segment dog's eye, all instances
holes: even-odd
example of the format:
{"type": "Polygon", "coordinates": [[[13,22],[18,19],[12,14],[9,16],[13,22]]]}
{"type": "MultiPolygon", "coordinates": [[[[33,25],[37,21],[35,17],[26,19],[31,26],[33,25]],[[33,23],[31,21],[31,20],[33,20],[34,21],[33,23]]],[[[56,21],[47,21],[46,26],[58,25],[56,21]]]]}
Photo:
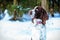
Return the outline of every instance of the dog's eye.
{"type": "Polygon", "coordinates": [[[35,10],[38,11],[38,9],[35,10]]]}

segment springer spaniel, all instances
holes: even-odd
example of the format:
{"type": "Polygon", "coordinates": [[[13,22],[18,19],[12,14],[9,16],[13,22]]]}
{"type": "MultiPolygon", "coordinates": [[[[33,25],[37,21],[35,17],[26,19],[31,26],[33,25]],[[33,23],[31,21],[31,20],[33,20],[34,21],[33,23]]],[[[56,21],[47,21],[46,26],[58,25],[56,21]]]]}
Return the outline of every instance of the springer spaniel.
{"type": "Polygon", "coordinates": [[[34,40],[45,40],[46,38],[45,39],[46,34],[44,33],[46,33],[46,29],[45,24],[46,24],[46,20],[48,20],[48,15],[46,11],[40,6],[36,6],[33,10],[30,10],[30,14],[32,19],[33,25],[34,23],[34,28],[37,29],[34,33],[34,29],[32,35],[33,35],[32,38],[34,40]],[[38,34],[39,34],[39,35],[38,36],[38,34]],[[42,35],[42,36],[41,37],[41,35],[42,35]]]}
{"type": "Polygon", "coordinates": [[[33,24],[35,22],[35,23],[39,24],[37,23],[42,23],[44,26],[46,24],[46,20],[48,20],[48,15],[46,11],[40,6],[36,6],[33,10],[30,10],[30,14],[32,19],[33,24]],[[36,22],[39,21],[40,20],[40,22],[36,22]],[[34,20],[35,20],[35,21],[34,21],[34,20]]]}

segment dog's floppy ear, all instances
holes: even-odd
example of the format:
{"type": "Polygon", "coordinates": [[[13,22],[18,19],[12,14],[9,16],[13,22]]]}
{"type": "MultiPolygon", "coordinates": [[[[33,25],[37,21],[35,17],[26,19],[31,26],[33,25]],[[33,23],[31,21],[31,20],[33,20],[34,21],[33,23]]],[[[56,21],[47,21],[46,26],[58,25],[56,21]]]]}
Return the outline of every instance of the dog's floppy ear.
{"type": "Polygon", "coordinates": [[[32,15],[32,10],[29,10],[29,15],[32,15]]]}
{"type": "Polygon", "coordinates": [[[30,15],[32,15],[32,11],[30,11],[30,15]]]}

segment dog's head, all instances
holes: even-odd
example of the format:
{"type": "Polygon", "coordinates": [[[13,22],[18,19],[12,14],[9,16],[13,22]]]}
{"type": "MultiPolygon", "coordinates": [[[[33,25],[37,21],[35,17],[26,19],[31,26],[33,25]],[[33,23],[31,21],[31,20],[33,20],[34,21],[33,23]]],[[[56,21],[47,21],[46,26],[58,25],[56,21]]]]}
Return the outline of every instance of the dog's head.
{"type": "Polygon", "coordinates": [[[42,18],[42,15],[44,11],[43,8],[39,6],[40,7],[36,6],[34,9],[30,10],[30,14],[32,18],[40,18],[38,19],[42,18]]]}
{"type": "MultiPolygon", "coordinates": [[[[33,10],[32,9],[30,13],[32,18],[40,19],[44,22],[48,19],[48,17],[47,12],[40,6],[35,7],[33,10]]],[[[43,24],[44,24],[45,23],[43,23],[43,24]]]]}

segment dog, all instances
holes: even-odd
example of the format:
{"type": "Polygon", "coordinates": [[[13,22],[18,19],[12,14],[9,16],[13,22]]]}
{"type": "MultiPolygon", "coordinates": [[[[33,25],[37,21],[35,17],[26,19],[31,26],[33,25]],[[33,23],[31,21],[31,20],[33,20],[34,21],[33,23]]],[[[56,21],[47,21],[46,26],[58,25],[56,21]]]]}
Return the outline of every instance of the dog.
{"type": "Polygon", "coordinates": [[[46,38],[45,39],[46,33],[45,35],[46,29],[45,25],[46,23],[46,22],[48,19],[49,18],[47,12],[45,11],[46,10],[41,7],[41,6],[37,6],[32,10],[30,10],[30,14],[32,19],[32,23],[34,24],[34,28],[32,28],[37,30],[31,30],[33,31],[32,35],[33,35],[32,39],[35,40],[45,40],[46,38]],[[41,32],[42,32],[42,33],[41,34],[41,32]],[[42,36],[41,37],[41,35],[42,35],[42,36]]]}
{"type": "MultiPolygon", "coordinates": [[[[32,19],[32,23],[34,23],[35,18],[36,19],[40,20],[39,19],[43,21],[41,22],[44,26],[46,24],[46,20],[48,20],[48,15],[46,11],[45,12],[45,8],[44,10],[41,6],[37,6],[32,10],[30,10],[30,14],[32,19]]],[[[36,23],[37,23],[37,22],[36,21],[36,23]]]]}

